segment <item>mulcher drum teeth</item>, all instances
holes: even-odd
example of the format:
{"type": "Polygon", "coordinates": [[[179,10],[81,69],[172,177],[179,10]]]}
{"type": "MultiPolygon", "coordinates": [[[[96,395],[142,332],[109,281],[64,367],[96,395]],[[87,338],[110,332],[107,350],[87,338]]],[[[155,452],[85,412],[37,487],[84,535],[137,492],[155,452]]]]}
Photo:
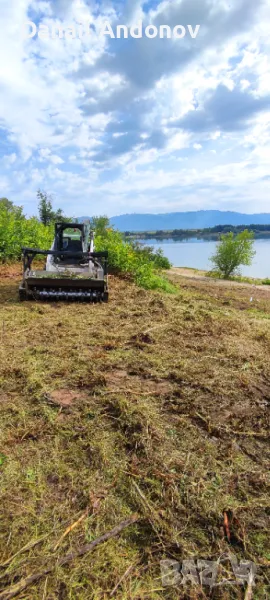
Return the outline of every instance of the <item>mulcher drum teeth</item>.
{"type": "Polygon", "coordinates": [[[41,291],[33,290],[33,297],[37,296],[36,297],[41,300],[66,301],[98,302],[103,300],[103,294],[98,292],[74,291],[45,290],[41,291]]]}
{"type": "Polygon", "coordinates": [[[32,289],[27,294],[24,289],[22,291],[21,300],[30,300],[53,301],[55,302],[60,301],[65,301],[70,302],[74,301],[79,302],[88,302],[92,303],[99,302],[107,302],[108,298],[106,293],[97,291],[91,291],[57,290],[53,290],[49,289],[43,290],[32,289]]]}

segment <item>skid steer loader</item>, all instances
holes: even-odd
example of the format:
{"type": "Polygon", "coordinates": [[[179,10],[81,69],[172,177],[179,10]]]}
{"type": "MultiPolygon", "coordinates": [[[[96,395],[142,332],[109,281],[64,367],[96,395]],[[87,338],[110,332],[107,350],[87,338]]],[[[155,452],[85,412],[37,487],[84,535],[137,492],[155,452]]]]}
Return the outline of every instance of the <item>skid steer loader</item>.
{"type": "Polygon", "coordinates": [[[19,288],[19,297],[22,301],[32,299],[36,300],[108,302],[108,252],[94,252],[94,233],[90,228],[90,224],[64,223],[55,223],[55,236],[53,244],[50,250],[46,251],[38,249],[23,248],[23,280],[19,288]],[[32,268],[33,259],[40,256],[47,256],[46,264],[43,270],[36,270],[32,268]]]}

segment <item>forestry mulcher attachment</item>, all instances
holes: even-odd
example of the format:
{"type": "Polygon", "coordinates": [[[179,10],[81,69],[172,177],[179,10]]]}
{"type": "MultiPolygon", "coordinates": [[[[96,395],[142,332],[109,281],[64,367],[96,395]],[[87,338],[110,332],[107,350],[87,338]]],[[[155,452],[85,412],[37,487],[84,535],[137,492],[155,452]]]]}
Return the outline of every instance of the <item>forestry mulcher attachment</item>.
{"type": "Polygon", "coordinates": [[[37,249],[23,248],[23,280],[19,289],[20,300],[27,300],[31,299],[40,300],[69,301],[108,302],[108,252],[94,252],[94,233],[90,229],[90,224],[64,223],[55,223],[55,238],[51,250],[47,251],[37,249]],[[44,270],[34,270],[32,266],[33,259],[40,256],[47,256],[46,264],[44,270]]]}

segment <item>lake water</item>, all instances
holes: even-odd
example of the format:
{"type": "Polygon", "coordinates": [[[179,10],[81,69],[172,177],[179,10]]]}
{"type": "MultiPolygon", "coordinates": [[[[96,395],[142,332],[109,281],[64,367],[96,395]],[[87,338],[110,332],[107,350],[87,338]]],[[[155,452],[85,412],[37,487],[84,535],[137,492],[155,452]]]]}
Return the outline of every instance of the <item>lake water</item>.
{"type": "MultiPolygon", "coordinates": [[[[181,241],[167,240],[138,240],[141,242],[150,246],[162,248],[164,254],[175,267],[186,267],[204,270],[210,270],[212,266],[209,259],[215,251],[216,245],[216,241],[207,241],[195,239],[181,241]]],[[[270,239],[256,239],[254,245],[256,253],[252,266],[248,267],[241,267],[241,275],[246,276],[264,278],[270,277],[270,239]]]]}

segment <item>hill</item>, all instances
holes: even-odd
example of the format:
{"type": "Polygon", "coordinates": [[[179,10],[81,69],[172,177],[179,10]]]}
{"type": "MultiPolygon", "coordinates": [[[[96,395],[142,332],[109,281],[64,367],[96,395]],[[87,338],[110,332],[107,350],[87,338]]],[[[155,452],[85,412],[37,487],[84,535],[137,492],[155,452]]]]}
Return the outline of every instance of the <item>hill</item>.
{"type": "Polygon", "coordinates": [[[234,212],[225,212],[213,210],[205,211],[185,212],[162,214],[137,214],[123,215],[111,218],[111,222],[115,227],[121,231],[133,231],[170,230],[179,228],[184,229],[196,229],[212,227],[219,225],[237,225],[266,224],[270,223],[270,214],[253,214],[251,215],[234,212]]]}
{"type": "MultiPolygon", "coordinates": [[[[159,214],[128,214],[112,217],[110,220],[112,225],[121,231],[151,231],[181,229],[200,229],[212,227],[219,225],[244,225],[248,226],[254,224],[261,225],[270,224],[270,213],[248,214],[244,214],[236,212],[212,210],[198,211],[182,212],[159,214]]],[[[79,217],[80,222],[91,217],[79,217]]]]}

